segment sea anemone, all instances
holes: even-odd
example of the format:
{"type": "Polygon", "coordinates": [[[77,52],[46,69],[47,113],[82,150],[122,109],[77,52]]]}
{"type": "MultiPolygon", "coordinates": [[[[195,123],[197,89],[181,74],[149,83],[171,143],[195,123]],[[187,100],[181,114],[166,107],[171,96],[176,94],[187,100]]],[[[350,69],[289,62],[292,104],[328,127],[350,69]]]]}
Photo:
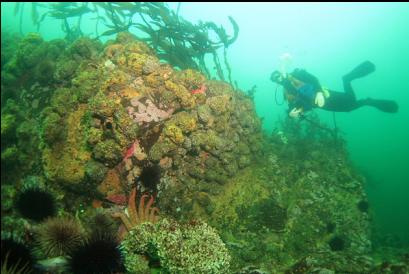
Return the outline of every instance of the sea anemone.
{"type": "Polygon", "coordinates": [[[16,202],[16,207],[23,217],[39,222],[45,220],[46,218],[54,216],[56,213],[56,205],[54,197],[48,192],[37,187],[31,187],[22,191],[18,196],[16,202]]]}
{"type": "Polygon", "coordinates": [[[159,166],[157,165],[148,165],[143,168],[141,173],[137,181],[141,181],[144,187],[155,192],[156,192],[157,188],[157,184],[159,183],[161,176],[161,171],[159,166]]]}
{"type": "Polygon", "coordinates": [[[119,248],[119,243],[113,237],[109,237],[109,235],[97,235],[85,242],[72,252],[70,257],[69,264],[71,272],[75,274],[89,274],[96,273],[100,274],[121,272],[125,270],[123,264],[123,257],[119,248]]]}
{"type": "Polygon", "coordinates": [[[32,267],[33,263],[33,259],[30,251],[25,245],[10,238],[1,240],[1,273],[28,273],[32,267]]]}
{"type": "Polygon", "coordinates": [[[84,238],[83,230],[79,222],[75,219],[67,217],[56,217],[47,219],[38,229],[37,246],[40,251],[47,256],[51,257],[55,257],[69,254],[79,246],[83,242],[84,238]]]}

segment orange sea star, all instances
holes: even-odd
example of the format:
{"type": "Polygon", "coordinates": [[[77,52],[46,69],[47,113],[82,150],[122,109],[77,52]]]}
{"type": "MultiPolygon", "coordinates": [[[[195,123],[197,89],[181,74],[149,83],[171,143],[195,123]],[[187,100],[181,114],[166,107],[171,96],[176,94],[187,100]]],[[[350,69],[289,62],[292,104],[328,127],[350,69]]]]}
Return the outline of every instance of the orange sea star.
{"type": "Polygon", "coordinates": [[[148,195],[144,194],[140,199],[139,206],[140,207],[136,208],[136,196],[137,192],[135,187],[131,192],[129,198],[127,210],[127,214],[124,212],[116,212],[111,215],[114,217],[120,218],[128,232],[136,226],[146,222],[156,223],[158,219],[157,213],[159,212],[158,208],[152,206],[154,199],[152,195],[145,206],[145,198],[148,198],[148,195]]]}

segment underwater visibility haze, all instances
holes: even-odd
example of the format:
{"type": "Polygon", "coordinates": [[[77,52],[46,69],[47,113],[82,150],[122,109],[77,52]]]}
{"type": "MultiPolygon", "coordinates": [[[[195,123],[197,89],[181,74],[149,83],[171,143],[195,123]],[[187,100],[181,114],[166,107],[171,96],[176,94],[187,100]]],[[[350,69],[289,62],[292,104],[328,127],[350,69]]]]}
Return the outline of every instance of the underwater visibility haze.
{"type": "Polygon", "coordinates": [[[1,273],[373,273],[409,273],[409,31],[409,3],[251,3],[119,2],[1,2],[1,273]]]}

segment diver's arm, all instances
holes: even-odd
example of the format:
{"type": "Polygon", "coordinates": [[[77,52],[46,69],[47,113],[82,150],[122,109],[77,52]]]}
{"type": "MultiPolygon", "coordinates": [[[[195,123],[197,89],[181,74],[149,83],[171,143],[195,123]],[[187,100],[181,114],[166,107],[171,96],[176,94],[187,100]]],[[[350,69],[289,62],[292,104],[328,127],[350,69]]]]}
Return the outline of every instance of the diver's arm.
{"type": "Polygon", "coordinates": [[[294,100],[296,101],[289,102],[288,107],[289,107],[288,112],[289,117],[293,118],[297,118],[303,115],[304,111],[304,109],[302,105],[299,100],[294,100]]]}
{"type": "Polygon", "coordinates": [[[289,112],[289,116],[293,118],[300,118],[298,117],[303,116],[303,109],[301,108],[294,108],[289,112]]]}
{"type": "Polygon", "coordinates": [[[307,99],[299,97],[291,104],[289,104],[289,116],[293,118],[297,118],[303,116],[305,112],[313,108],[313,107],[317,107],[322,108],[325,104],[325,99],[324,92],[320,91],[317,91],[315,95],[314,101],[314,105],[311,104],[310,100],[305,100],[307,99]]]}

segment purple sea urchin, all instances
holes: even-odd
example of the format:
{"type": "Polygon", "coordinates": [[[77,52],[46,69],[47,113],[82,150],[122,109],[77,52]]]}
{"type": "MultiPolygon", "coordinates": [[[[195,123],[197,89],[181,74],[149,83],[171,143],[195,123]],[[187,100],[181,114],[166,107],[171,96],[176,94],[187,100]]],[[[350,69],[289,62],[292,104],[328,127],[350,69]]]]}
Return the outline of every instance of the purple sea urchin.
{"type": "Polygon", "coordinates": [[[157,189],[157,184],[159,183],[161,175],[161,171],[159,166],[157,165],[148,165],[143,168],[141,173],[137,181],[141,181],[144,187],[155,192],[157,189]]]}
{"type": "Polygon", "coordinates": [[[28,188],[22,191],[17,198],[16,203],[16,207],[23,217],[39,222],[45,220],[46,218],[54,216],[56,213],[56,205],[55,200],[51,193],[36,187],[31,187],[33,188],[28,188]]]}
{"type": "Polygon", "coordinates": [[[97,237],[93,237],[88,241],[84,243],[71,253],[69,264],[71,272],[75,274],[97,274],[114,273],[124,271],[123,261],[123,257],[119,248],[118,243],[115,239],[106,235],[98,235],[97,237]]]}

